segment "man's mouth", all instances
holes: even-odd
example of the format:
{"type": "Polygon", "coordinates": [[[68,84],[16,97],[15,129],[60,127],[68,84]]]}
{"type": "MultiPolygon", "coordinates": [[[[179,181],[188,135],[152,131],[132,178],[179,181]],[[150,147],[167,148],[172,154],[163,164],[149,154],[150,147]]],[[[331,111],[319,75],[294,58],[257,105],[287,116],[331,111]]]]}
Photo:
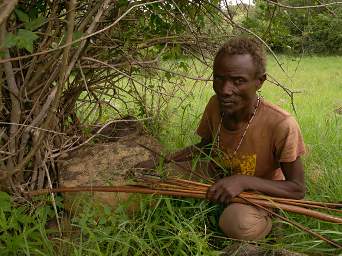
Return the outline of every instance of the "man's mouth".
{"type": "Polygon", "coordinates": [[[226,99],[228,100],[222,100],[221,98],[220,103],[220,105],[225,106],[231,106],[235,104],[235,102],[231,100],[226,99]]]}

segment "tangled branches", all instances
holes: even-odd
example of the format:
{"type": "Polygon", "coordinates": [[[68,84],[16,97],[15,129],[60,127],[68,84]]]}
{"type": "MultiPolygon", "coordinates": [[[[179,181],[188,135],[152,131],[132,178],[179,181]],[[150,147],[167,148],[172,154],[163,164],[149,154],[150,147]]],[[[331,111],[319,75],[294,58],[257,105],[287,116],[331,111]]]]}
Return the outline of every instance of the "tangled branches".
{"type": "MultiPolygon", "coordinates": [[[[191,54],[204,61],[213,44],[208,44],[209,36],[199,32],[196,23],[190,21],[196,17],[196,13],[187,13],[187,2],[182,5],[166,3],[162,0],[146,2],[119,4],[114,1],[73,1],[67,3],[63,1],[31,1],[17,4],[13,1],[7,4],[6,9],[1,16],[2,72],[0,110],[1,119],[0,130],[0,178],[3,185],[15,191],[20,187],[32,189],[45,187],[47,183],[47,173],[51,173],[51,178],[54,182],[58,174],[55,165],[55,158],[66,150],[71,150],[87,141],[87,125],[97,125],[109,119],[119,118],[134,111],[138,105],[140,118],[160,115],[163,107],[177,92],[183,85],[184,78],[173,82],[174,86],[171,91],[163,85],[175,75],[159,68],[159,62],[162,57],[174,55],[191,54]]],[[[202,7],[200,2],[197,7],[202,7]]]]}
{"type": "Polygon", "coordinates": [[[58,172],[55,162],[58,156],[90,141],[93,137],[90,128],[127,115],[133,115],[141,119],[158,120],[163,119],[163,111],[171,99],[177,98],[181,101],[191,93],[193,86],[200,82],[208,83],[212,80],[195,66],[200,62],[210,70],[213,54],[219,45],[230,36],[243,30],[234,20],[234,16],[229,14],[229,8],[218,12],[219,3],[214,4],[210,1],[166,1],[160,0],[143,2],[71,0],[67,1],[18,1],[5,1],[5,7],[0,15],[1,32],[0,37],[1,46],[0,121],[0,184],[16,192],[19,188],[30,189],[40,189],[46,187],[51,177],[52,183],[57,181],[58,172]],[[194,82],[191,87],[185,85],[188,80],[194,82]],[[185,60],[185,56],[191,57],[191,60],[185,60]]]}

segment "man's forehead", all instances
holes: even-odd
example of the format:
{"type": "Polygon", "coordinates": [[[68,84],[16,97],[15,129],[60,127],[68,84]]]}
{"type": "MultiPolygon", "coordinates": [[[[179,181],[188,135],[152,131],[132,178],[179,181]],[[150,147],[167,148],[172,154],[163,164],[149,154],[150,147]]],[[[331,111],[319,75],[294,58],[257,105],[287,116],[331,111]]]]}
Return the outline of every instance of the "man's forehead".
{"type": "Polygon", "coordinates": [[[244,73],[251,73],[255,74],[256,68],[251,55],[249,54],[236,54],[230,55],[226,54],[222,54],[216,58],[214,64],[214,72],[217,73],[235,72],[244,73]]]}

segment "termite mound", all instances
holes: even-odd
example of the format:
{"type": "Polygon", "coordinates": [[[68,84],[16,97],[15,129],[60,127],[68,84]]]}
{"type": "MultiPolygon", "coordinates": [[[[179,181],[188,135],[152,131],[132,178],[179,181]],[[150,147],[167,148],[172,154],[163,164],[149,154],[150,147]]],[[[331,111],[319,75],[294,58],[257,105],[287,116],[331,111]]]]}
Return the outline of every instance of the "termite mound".
{"type": "MultiPolygon", "coordinates": [[[[151,159],[155,160],[156,156],[149,150],[139,145],[143,145],[155,152],[161,152],[161,146],[156,139],[146,133],[139,122],[124,121],[120,121],[101,131],[96,144],[82,146],[78,149],[64,155],[59,160],[59,187],[66,187],[91,186],[108,186],[123,185],[129,183],[128,175],[134,168],[137,163],[151,159]]],[[[129,200],[129,194],[125,193],[117,193],[97,192],[87,193],[82,192],[78,193],[63,193],[64,208],[71,212],[79,212],[84,203],[90,202],[110,206],[113,210],[121,204],[129,202],[128,210],[134,210],[137,206],[136,202],[129,200]]],[[[93,132],[96,133],[98,130],[94,128],[93,132]]]]}

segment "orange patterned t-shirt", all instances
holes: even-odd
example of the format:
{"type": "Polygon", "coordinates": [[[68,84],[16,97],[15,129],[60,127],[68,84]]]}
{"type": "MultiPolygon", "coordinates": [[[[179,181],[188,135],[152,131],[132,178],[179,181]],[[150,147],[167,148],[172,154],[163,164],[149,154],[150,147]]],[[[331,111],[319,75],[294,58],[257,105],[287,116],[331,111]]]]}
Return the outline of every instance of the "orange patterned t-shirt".
{"type": "Polygon", "coordinates": [[[277,106],[269,103],[261,99],[259,106],[252,122],[249,127],[240,147],[234,157],[233,152],[237,146],[246,127],[235,131],[230,131],[226,129],[221,124],[221,116],[218,101],[215,94],[209,101],[204,112],[197,131],[198,135],[206,139],[211,139],[215,148],[219,131],[219,149],[214,150],[213,162],[227,172],[228,175],[239,174],[249,175],[276,180],[283,180],[284,176],[280,168],[280,162],[292,162],[305,153],[305,148],[302,136],[297,122],[291,115],[277,106]]]}

